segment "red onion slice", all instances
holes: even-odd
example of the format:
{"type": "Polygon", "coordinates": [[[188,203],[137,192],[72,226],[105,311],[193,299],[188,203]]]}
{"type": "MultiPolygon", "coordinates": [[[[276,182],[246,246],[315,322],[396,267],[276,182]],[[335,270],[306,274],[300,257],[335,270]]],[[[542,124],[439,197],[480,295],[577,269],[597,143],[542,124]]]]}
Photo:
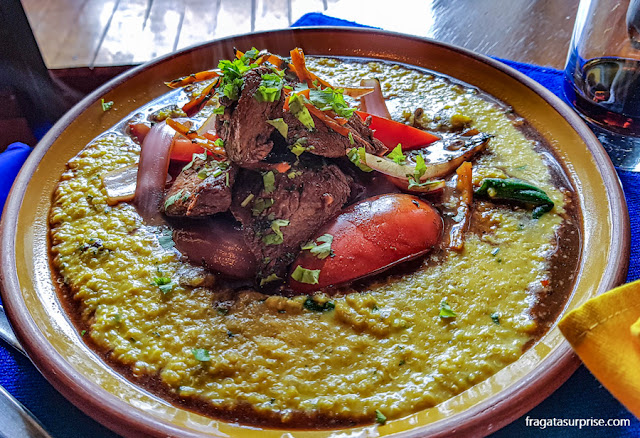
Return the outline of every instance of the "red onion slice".
{"type": "Polygon", "coordinates": [[[176,132],[163,121],[154,125],[144,139],[141,150],[134,201],[137,211],[148,224],[156,225],[164,222],[160,212],[169,165],[174,136],[176,132]]]}

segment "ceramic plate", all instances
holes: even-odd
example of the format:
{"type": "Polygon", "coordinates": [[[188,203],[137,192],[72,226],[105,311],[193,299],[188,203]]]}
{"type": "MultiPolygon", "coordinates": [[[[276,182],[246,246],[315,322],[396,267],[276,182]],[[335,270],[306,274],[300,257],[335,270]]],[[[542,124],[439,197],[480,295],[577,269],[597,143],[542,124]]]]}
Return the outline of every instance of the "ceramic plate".
{"type": "MultiPolygon", "coordinates": [[[[588,299],[622,282],[626,274],[629,252],[629,221],[623,194],[615,171],[602,147],[576,114],[545,88],[501,63],[459,48],[419,38],[369,29],[325,28],[305,28],[244,35],[216,41],[179,52],[138,67],[113,80],[83,100],[56,124],[32,153],[15,183],[3,215],[1,264],[2,296],[9,317],[21,342],[40,371],[60,392],[86,413],[122,435],[268,437],[284,436],[287,431],[249,428],[214,420],[173,406],[141,389],[116,373],[85,345],[66,316],[57,297],[48,257],[47,220],[52,194],[67,161],[90,141],[138,107],[165,93],[164,81],[216,66],[218,60],[233,57],[233,47],[267,48],[276,53],[288,53],[292,47],[302,47],[306,54],[373,58],[411,64],[448,75],[480,88],[510,105],[542,135],[554,150],[575,189],[582,216],[582,251],[574,289],[564,312],[574,309],[588,299]],[[116,102],[111,111],[102,112],[99,99],[116,102]]],[[[403,436],[444,435],[455,431],[459,435],[482,435],[498,429],[522,415],[549,395],[571,375],[579,363],[555,326],[519,359],[485,381],[437,406],[386,424],[349,429],[349,436],[394,435],[403,436]]],[[[295,437],[320,437],[338,433],[334,431],[294,431],[295,437]]]]}

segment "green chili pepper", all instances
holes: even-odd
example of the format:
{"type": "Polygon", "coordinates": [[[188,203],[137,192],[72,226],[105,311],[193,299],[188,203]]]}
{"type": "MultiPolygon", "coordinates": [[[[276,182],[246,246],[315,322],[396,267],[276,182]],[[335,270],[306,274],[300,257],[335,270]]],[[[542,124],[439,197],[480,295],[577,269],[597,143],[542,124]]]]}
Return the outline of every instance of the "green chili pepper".
{"type": "Polygon", "coordinates": [[[524,181],[517,179],[485,178],[482,182],[481,187],[474,192],[475,195],[503,201],[517,201],[534,206],[532,217],[536,219],[540,218],[544,213],[548,212],[554,207],[554,203],[543,190],[524,181]]]}

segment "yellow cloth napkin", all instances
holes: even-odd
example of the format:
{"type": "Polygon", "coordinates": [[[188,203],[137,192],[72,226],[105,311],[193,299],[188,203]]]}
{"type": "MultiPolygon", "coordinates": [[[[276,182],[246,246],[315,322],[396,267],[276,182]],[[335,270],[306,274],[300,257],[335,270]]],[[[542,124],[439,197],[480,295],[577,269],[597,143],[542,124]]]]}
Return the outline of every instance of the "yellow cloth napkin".
{"type": "Polygon", "coordinates": [[[606,293],[591,299],[581,306],[567,314],[559,323],[560,330],[590,371],[610,392],[636,416],[640,418],[640,280],[618,287],[606,293]]]}

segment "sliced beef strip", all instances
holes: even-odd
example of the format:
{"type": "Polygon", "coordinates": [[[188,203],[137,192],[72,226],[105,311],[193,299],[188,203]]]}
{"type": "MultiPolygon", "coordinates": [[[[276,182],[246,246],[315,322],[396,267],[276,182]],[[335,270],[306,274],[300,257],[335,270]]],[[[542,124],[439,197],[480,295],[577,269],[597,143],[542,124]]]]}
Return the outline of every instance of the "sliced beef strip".
{"type": "Polygon", "coordinates": [[[374,138],[373,131],[369,128],[370,120],[363,122],[357,114],[354,114],[344,126],[350,130],[354,142],[352,143],[348,136],[345,136],[335,131],[319,119],[312,114],[316,130],[310,131],[291,113],[285,111],[283,117],[289,128],[287,141],[291,145],[302,138],[306,139],[304,144],[310,153],[317,155],[331,158],[335,158],[345,156],[347,150],[353,147],[364,147],[367,152],[376,155],[380,155],[388,150],[380,141],[374,138]]]}
{"type": "Polygon", "coordinates": [[[220,164],[213,159],[204,160],[200,158],[195,158],[190,165],[185,166],[167,192],[164,199],[165,213],[170,216],[204,216],[211,215],[228,210],[231,204],[232,197],[231,188],[237,172],[236,167],[227,163],[220,164]]]}
{"type": "Polygon", "coordinates": [[[273,189],[269,194],[265,188],[262,174],[254,171],[242,170],[234,187],[231,212],[242,224],[246,242],[254,252],[259,263],[258,278],[265,278],[274,273],[284,280],[287,268],[299,253],[301,245],[308,241],[322,225],[339,211],[347,200],[350,192],[350,179],[335,164],[297,169],[295,165],[289,172],[281,174],[274,172],[275,180],[273,189]],[[278,241],[273,225],[276,220],[288,220],[288,225],[278,227],[282,235],[282,242],[278,244],[268,244],[269,240],[278,241]]]}
{"type": "Polygon", "coordinates": [[[273,143],[270,137],[275,128],[266,121],[282,117],[283,98],[273,102],[259,102],[254,96],[262,80],[262,75],[272,71],[267,67],[260,67],[249,71],[243,77],[244,83],[238,101],[232,101],[226,98],[220,99],[221,104],[226,107],[224,113],[216,117],[216,131],[225,143],[225,148],[228,158],[234,163],[242,167],[248,167],[264,159],[269,153],[273,147],[273,143]]]}

